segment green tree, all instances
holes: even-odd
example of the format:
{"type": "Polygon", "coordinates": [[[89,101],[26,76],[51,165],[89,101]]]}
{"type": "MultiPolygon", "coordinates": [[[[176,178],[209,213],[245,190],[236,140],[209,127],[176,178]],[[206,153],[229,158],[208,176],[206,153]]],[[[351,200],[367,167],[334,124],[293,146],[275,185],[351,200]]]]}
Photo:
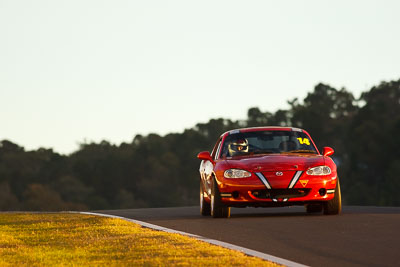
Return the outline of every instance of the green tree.
{"type": "Polygon", "coordinates": [[[352,122],[350,135],[352,140],[348,148],[351,153],[350,162],[351,166],[348,176],[349,182],[347,185],[351,197],[350,202],[358,204],[377,205],[398,205],[400,198],[397,193],[389,195],[398,184],[398,178],[396,178],[397,164],[400,160],[400,142],[398,137],[400,132],[400,81],[394,81],[389,83],[383,82],[378,86],[373,88],[368,92],[363,93],[360,100],[364,104],[360,109],[352,122]]]}

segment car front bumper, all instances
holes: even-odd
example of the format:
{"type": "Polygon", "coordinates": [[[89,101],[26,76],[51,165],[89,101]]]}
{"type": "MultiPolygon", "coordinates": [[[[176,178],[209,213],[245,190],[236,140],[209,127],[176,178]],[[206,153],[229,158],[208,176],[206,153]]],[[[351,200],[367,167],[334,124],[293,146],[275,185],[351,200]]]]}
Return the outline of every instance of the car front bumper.
{"type": "Polygon", "coordinates": [[[327,176],[309,176],[305,175],[301,177],[301,179],[291,187],[290,186],[275,188],[267,188],[257,177],[253,177],[244,179],[228,179],[224,178],[218,179],[218,185],[221,197],[223,203],[230,206],[278,206],[301,205],[318,202],[325,202],[330,200],[334,197],[337,178],[335,174],[327,176]]]}

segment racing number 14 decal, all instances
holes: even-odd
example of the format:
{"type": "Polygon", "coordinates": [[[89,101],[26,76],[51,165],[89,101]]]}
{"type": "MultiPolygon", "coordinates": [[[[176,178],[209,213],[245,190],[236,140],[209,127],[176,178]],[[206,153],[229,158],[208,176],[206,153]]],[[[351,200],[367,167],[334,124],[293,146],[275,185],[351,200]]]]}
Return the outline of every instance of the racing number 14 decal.
{"type": "Polygon", "coordinates": [[[301,137],[297,138],[297,139],[301,145],[302,144],[310,145],[309,139],[307,138],[299,138],[301,137]]]}

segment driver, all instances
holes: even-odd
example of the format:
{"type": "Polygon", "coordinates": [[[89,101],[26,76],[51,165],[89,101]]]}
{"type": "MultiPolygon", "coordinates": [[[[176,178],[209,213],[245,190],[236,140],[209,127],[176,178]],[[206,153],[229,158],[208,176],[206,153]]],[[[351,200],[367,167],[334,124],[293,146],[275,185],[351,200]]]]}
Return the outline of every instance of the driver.
{"type": "Polygon", "coordinates": [[[248,152],[249,151],[249,147],[248,142],[247,140],[243,138],[244,139],[239,139],[232,141],[233,142],[228,145],[229,154],[230,156],[234,156],[244,154],[248,152]]]}

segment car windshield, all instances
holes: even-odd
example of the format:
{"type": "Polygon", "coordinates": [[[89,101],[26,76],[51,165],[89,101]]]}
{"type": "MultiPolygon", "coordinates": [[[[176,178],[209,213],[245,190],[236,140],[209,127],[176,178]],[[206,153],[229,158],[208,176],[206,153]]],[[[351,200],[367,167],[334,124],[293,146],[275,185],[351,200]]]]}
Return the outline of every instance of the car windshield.
{"type": "Polygon", "coordinates": [[[222,157],[233,157],[237,156],[258,154],[279,153],[308,153],[317,154],[317,151],[309,138],[305,133],[297,131],[263,131],[241,132],[230,134],[225,138],[221,154],[222,157]]]}

